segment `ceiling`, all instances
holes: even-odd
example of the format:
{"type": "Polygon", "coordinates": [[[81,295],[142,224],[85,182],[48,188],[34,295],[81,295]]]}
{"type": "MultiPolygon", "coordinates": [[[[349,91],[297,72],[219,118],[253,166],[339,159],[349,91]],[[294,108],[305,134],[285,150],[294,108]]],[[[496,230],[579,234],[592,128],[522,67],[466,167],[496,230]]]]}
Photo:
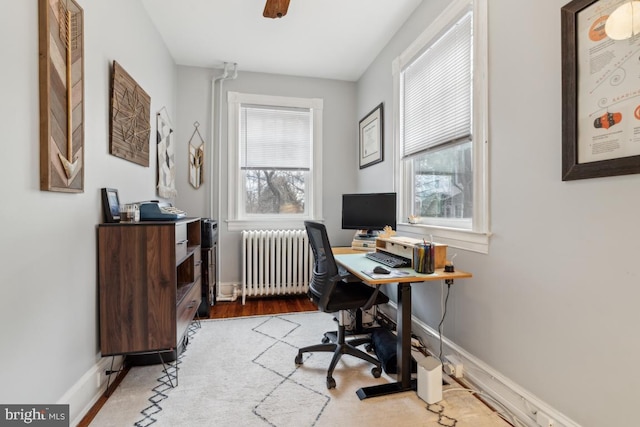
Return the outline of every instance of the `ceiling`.
{"type": "Polygon", "coordinates": [[[291,0],[287,15],[279,19],[264,18],[262,15],[266,0],[141,0],[177,65],[213,68],[221,68],[224,62],[237,63],[237,70],[356,81],[412,13],[422,0],[291,0]]]}

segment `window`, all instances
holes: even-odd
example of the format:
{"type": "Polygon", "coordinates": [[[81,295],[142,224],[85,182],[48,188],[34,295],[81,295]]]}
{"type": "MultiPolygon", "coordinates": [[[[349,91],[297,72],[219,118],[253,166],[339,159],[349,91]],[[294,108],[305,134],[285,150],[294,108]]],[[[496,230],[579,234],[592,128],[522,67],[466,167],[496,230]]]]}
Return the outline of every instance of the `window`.
{"type": "Polygon", "coordinates": [[[486,251],[488,228],[488,214],[486,152],[486,75],[484,62],[486,57],[485,0],[456,0],[434,22],[394,63],[394,80],[397,95],[395,115],[398,124],[396,138],[399,144],[398,167],[401,203],[401,218],[417,217],[413,225],[405,224],[403,232],[437,236],[442,241],[455,241],[458,247],[486,251]]]}
{"type": "Polygon", "coordinates": [[[228,92],[229,112],[229,219],[236,225],[230,225],[230,229],[296,227],[302,227],[302,220],[318,218],[317,212],[321,212],[319,187],[321,163],[322,100],[245,94],[228,92]]]}

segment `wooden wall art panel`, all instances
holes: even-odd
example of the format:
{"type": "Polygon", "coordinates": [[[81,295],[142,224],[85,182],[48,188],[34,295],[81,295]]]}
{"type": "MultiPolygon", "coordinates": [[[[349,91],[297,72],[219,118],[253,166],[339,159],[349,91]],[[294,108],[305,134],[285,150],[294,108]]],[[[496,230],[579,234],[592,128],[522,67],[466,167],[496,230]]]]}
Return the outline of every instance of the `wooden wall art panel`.
{"type": "Polygon", "coordinates": [[[83,10],[74,0],[39,0],[39,62],[40,120],[40,189],[46,191],[73,192],[78,193],[84,191],[84,74],[83,10]]]}
{"type": "Polygon", "coordinates": [[[110,154],[141,165],[147,167],[149,166],[150,135],[150,97],[118,63],[114,60],[112,70],[111,93],[110,149],[110,154]]]}

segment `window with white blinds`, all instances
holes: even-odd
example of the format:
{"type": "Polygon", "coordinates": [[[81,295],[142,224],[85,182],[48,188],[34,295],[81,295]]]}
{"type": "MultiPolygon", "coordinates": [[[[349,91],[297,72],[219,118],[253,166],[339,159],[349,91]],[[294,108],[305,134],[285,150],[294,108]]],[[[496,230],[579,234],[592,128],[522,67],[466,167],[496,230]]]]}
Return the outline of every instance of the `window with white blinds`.
{"type": "Polygon", "coordinates": [[[240,133],[241,153],[240,158],[242,170],[271,168],[285,170],[309,171],[311,166],[312,116],[310,109],[292,108],[281,108],[269,106],[242,105],[240,109],[241,118],[240,133]]]}
{"type": "Polygon", "coordinates": [[[403,143],[402,156],[407,157],[444,143],[471,139],[472,105],[472,13],[468,12],[420,55],[417,59],[408,65],[401,74],[403,143]]]}
{"type": "Polygon", "coordinates": [[[394,61],[392,66],[396,101],[393,114],[397,124],[394,130],[398,148],[396,180],[399,184],[400,216],[409,219],[404,223],[399,221],[398,230],[409,235],[427,236],[456,247],[482,252],[488,251],[489,221],[487,111],[487,0],[451,0],[442,12],[394,61]]]}
{"type": "Polygon", "coordinates": [[[228,183],[228,227],[231,232],[246,229],[272,229],[299,228],[303,226],[303,221],[322,218],[322,156],[323,100],[319,98],[303,98],[243,93],[228,91],[227,95],[228,117],[227,175],[228,183]]]}

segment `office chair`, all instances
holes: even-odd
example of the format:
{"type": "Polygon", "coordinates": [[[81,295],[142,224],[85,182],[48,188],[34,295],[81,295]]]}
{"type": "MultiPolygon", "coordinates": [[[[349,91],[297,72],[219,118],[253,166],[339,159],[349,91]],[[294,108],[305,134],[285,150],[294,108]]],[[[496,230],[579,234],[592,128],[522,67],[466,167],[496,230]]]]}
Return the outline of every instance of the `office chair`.
{"type": "MultiPolygon", "coordinates": [[[[346,281],[348,274],[341,274],[335,261],[324,224],[308,221],[304,223],[314,257],[314,268],[310,283],[308,295],[321,311],[328,313],[333,313],[343,310],[367,310],[374,305],[382,304],[389,301],[388,297],[378,291],[378,287],[372,287],[358,281],[346,281]]],[[[335,388],[336,382],[332,376],[335,366],[343,354],[348,354],[369,362],[375,365],[370,372],[375,378],[379,378],[381,374],[381,362],[365,352],[355,347],[363,343],[370,342],[370,339],[358,339],[347,341],[345,326],[339,322],[339,327],[334,339],[330,339],[327,333],[320,344],[300,348],[294,362],[298,365],[303,363],[302,353],[313,352],[334,352],[333,356],[327,372],[326,384],[328,389],[335,388]]]]}

